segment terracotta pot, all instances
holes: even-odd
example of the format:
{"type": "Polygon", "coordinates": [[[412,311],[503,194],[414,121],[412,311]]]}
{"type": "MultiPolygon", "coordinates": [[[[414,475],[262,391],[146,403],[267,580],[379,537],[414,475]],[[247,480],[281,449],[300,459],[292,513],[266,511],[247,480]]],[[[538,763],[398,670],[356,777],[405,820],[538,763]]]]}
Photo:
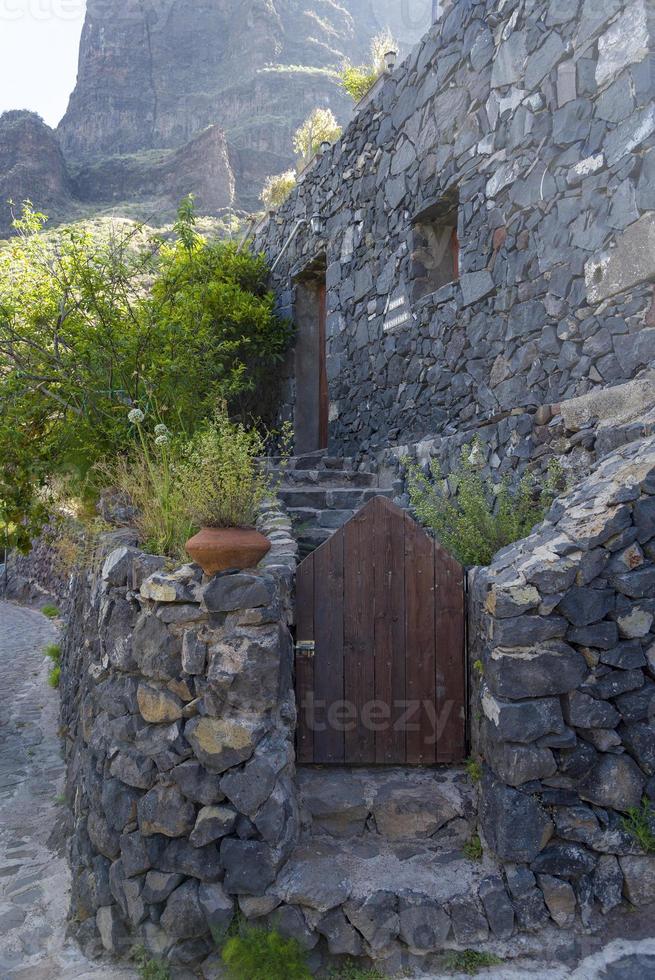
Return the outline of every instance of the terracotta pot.
{"type": "Polygon", "coordinates": [[[213,575],[219,572],[230,570],[239,570],[255,567],[270,550],[271,544],[269,540],[253,528],[203,528],[200,532],[188,541],[185,546],[188,553],[207,575],[213,575]]]}

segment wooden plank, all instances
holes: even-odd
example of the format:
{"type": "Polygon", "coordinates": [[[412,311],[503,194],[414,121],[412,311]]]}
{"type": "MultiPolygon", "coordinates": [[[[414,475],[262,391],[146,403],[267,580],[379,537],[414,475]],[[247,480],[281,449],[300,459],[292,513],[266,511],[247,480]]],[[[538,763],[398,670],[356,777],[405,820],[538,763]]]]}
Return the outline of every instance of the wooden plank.
{"type": "Polygon", "coordinates": [[[379,764],[401,764],[405,762],[406,742],[404,727],[401,723],[404,712],[405,692],[405,579],[404,542],[405,524],[403,512],[381,496],[374,501],[373,519],[374,618],[375,698],[385,709],[388,724],[375,733],[375,761],[379,764]]]}
{"type": "Polygon", "coordinates": [[[405,592],[406,614],[406,699],[413,713],[408,719],[406,760],[408,764],[430,765],[436,762],[436,727],[434,718],[436,699],[434,568],[434,542],[409,516],[405,514],[405,592]]]}
{"type": "Polygon", "coordinates": [[[465,617],[464,570],[456,560],[436,543],[435,548],[435,627],[436,649],[436,703],[439,726],[436,761],[443,764],[463,761],[466,755],[465,716],[466,691],[465,662],[465,617]]]}
{"type": "Polygon", "coordinates": [[[345,699],[353,714],[353,720],[345,736],[345,761],[351,765],[371,764],[375,762],[375,733],[371,725],[371,710],[375,697],[373,574],[370,535],[371,531],[367,506],[344,526],[344,644],[345,666],[345,699]]]}
{"type": "Polygon", "coordinates": [[[314,606],[315,651],[314,664],[314,689],[317,709],[316,716],[321,727],[314,732],[314,762],[323,764],[344,762],[344,727],[339,728],[339,711],[343,704],[344,696],[344,590],[343,549],[344,532],[340,529],[314,555],[314,579],[315,583],[314,606]]]}
{"type": "MultiPolygon", "coordinates": [[[[297,763],[302,764],[310,764],[314,762],[313,704],[314,690],[314,658],[297,649],[295,656],[295,686],[298,717],[296,739],[297,763]]],[[[311,555],[298,566],[296,586],[296,643],[314,641],[314,557],[311,555]]]]}

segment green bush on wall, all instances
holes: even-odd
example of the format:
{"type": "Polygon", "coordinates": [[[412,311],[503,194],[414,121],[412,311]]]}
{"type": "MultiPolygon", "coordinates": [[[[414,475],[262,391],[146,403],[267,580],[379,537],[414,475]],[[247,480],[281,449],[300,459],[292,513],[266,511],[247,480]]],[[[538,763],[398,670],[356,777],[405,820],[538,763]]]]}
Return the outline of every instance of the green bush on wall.
{"type": "Polygon", "coordinates": [[[484,478],[477,467],[481,452],[479,442],[462,447],[460,462],[445,481],[438,460],[431,460],[429,475],[415,462],[409,458],[402,459],[407,473],[407,484],[411,506],[419,521],[433,531],[444,547],[466,566],[488,565],[500,549],[527,536],[544,517],[557,494],[562,480],[562,470],[558,460],[551,463],[548,478],[543,487],[538,487],[529,473],[524,476],[515,490],[506,478],[499,482],[484,478]]]}
{"type": "Polygon", "coordinates": [[[282,938],[278,932],[245,925],[238,932],[227,939],[222,951],[222,957],[231,980],[311,980],[304,953],[296,940],[282,938]]]}

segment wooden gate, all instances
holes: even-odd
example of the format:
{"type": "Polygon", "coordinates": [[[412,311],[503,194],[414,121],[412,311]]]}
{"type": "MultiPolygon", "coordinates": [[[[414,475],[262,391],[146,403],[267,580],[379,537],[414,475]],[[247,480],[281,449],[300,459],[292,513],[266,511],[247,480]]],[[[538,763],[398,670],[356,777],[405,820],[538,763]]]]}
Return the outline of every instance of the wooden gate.
{"type": "Polygon", "coordinates": [[[297,754],[299,763],[362,765],[369,764],[404,764],[431,765],[461,761],[466,755],[465,718],[464,575],[462,566],[404,512],[385,498],[376,496],[350,521],[299,566],[297,584],[296,694],[298,709],[297,754]]]}

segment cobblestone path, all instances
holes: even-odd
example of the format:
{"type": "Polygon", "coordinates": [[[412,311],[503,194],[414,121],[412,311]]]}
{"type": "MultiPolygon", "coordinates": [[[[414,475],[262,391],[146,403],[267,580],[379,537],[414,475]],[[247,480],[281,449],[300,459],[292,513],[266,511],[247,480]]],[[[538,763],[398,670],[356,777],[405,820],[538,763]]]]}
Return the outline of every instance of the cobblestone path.
{"type": "Polygon", "coordinates": [[[88,961],[71,940],[66,940],[66,918],[69,900],[70,877],[65,854],[57,852],[49,842],[60,817],[58,797],[62,791],[64,771],[58,736],[58,695],[47,685],[48,665],[42,654],[43,646],[56,640],[56,628],[39,612],[0,602],[0,921],[0,980],[83,980],[87,978],[126,979],[134,976],[133,971],[88,961]]]}

